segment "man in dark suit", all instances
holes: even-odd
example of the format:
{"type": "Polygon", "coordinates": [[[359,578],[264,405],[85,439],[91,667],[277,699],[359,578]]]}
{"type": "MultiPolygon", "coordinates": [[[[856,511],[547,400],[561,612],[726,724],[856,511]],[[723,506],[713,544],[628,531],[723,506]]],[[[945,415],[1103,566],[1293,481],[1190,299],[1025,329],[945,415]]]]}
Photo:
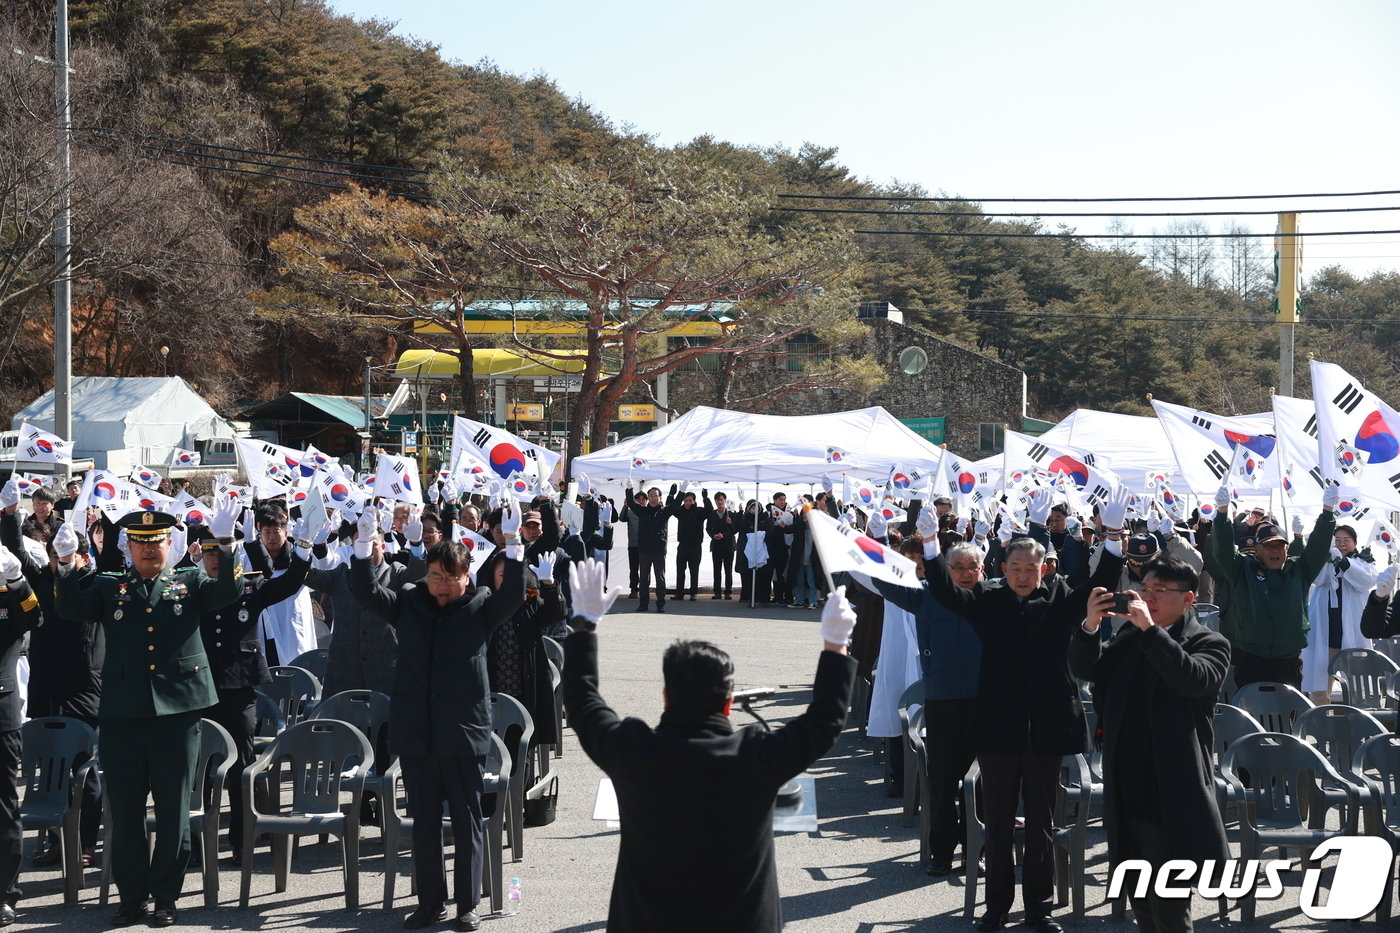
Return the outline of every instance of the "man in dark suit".
{"type": "Polygon", "coordinates": [[[821,632],[824,645],[808,710],[771,734],[756,727],[735,731],[729,719],[735,673],[728,655],[710,643],[685,641],[673,643],[663,658],[665,712],[655,730],[638,718],[620,719],[598,693],[596,625],[618,594],[606,591],[603,565],[591,561],[573,568],[574,632],[566,641],[563,692],[569,719],[586,753],[613,781],[621,816],[622,835],[607,924],[609,933],[719,931],[778,933],[782,924],[771,831],[777,789],[828,751],[843,728],[856,666],[845,650],[856,616],[839,588],[823,611],[821,632]]]}
{"type": "Polygon", "coordinates": [[[1045,576],[1045,543],[1025,536],[1007,542],[1001,566],[1003,582],[978,582],[966,590],[954,583],[940,554],[937,534],[925,539],[925,578],[932,597],[970,622],[981,642],[981,658],[972,730],[984,788],[987,877],[986,911],[975,927],[982,933],[990,933],[1004,926],[1016,892],[1012,852],[1018,799],[1024,807],[1026,839],[1022,872],[1022,899],[1028,925],[1039,933],[1061,933],[1062,927],[1050,914],[1053,904],[1053,851],[1051,813],[1062,756],[1084,752],[1090,745],[1078,687],[1067,666],[1068,644],[1083,620],[1091,586],[1113,586],[1122,570],[1122,527],[1128,495],[1122,491],[1102,509],[1112,534],[1098,567],[1087,584],[1072,589],[1062,576],[1045,576]]]}
{"type": "Polygon", "coordinates": [[[505,570],[499,590],[471,586],[469,548],[456,542],[441,542],[425,553],[427,572],[422,581],[390,590],[375,573],[369,557],[376,527],[374,509],[367,509],[358,530],[351,573],[352,591],[371,609],[383,615],[398,633],[398,657],[391,696],[389,731],[390,752],[399,756],[414,827],[411,844],[419,905],[403,922],[406,929],[420,929],[445,920],[447,895],[441,821],[445,805],[450,815],[455,841],[454,887],[458,930],[478,930],[480,922],[475,906],[481,897],[484,839],[482,820],[483,765],[491,743],[490,687],[487,676],[486,647],[491,631],[508,621],[525,600],[519,509],[508,506],[503,510],[500,528],[505,540],[505,570]]]}
{"type": "Polygon", "coordinates": [[[112,831],[112,873],[122,901],[111,925],[128,926],[150,917],[153,926],[171,926],[178,920],[177,905],[190,855],[189,794],[200,743],[200,715],[217,702],[217,693],[199,632],[202,615],[234,603],[242,593],[242,568],[236,557],[233,533],[239,506],[231,499],[212,513],[208,526],[219,542],[219,579],[210,579],[201,568],[170,569],[170,536],[177,519],[167,513],[144,511],[128,514],[118,523],[127,533],[133,569],[119,574],[101,574],[87,587],[72,569],[77,540],[69,522],[60,527],[53,544],[59,561],[55,606],[60,617],[77,622],[102,621],[106,636],[99,748],[107,790],[112,831]],[[146,804],[148,794],[154,799],[156,827],[154,852],[147,851],[146,804]],[[153,896],[156,902],[153,916],[147,899],[153,896]]]}
{"type": "MultiPolygon", "coordinates": [[[[711,540],[710,546],[713,570],[713,599],[732,599],[732,585],[736,531],[735,524],[738,513],[729,510],[727,496],[719,491],[714,497],[712,509],[707,512],[706,531],[711,540]]],[[[702,490],[702,494],[706,494],[708,490],[702,490]]]]}
{"type": "MultiPolygon", "coordinates": [[[[1114,599],[1110,590],[1095,589],[1087,607],[1087,615],[1070,648],[1070,667],[1076,676],[1094,682],[1104,740],[1104,811],[1111,864],[1142,858],[1157,867],[1169,860],[1220,861],[1228,857],[1226,838],[1214,791],[1212,720],[1215,702],[1230,664],[1229,641],[1198,623],[1193,606],[1199,576],[1183,561],[1163,555],[1148,563],[1123,625],[1106,647],[1097,633],[1114,599]]],[[[1160,898],[1150,891],[1144,898],[1131,897],[1136,918],[1142,930],[1180,933],[1192,931],[1191,898],[1160,898]]]]}
{"type": "Polygon", "coordinates": [[[0,928],[16,922],[16,907],[21,893],[17,885],[20,872],[22,848],[22,826],[19,811],[18,773],[21,755],[21,700],[16,677],[17,662],[24,648],[26,632],[41,625],[42,619],[38,600],[25,579],[20,559],[0,544],[0,928]]]}

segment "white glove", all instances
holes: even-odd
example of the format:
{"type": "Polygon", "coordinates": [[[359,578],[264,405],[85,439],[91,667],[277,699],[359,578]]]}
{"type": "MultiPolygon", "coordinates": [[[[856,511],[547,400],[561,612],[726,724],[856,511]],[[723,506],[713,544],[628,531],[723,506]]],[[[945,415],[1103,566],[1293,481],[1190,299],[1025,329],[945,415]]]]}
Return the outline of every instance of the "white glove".
{"type": "Polygon", "coordinates": [[[998,529],[997,536],[1003,547],[1011,542],[1014,532],[1011,522],[1004,519],[1001,523],[998,529]]]}
{"type": "Polygon", "coordinates": [[[605,525],[613,522],[613,509],[611,503],[605,502],[599,506],[599,519],[600,523],[605,525]]]}
{"type": "Polygon", "coordinates": [[[866,531],[869,536],[878,537],[884,536],[887,530],[888,522],[879,511],[871,514],[868,520],[866,531]]]}
{"type": "Polygon", "coordinates": [[[438,483],[432,483],[428,489],[428,497],[430,501],[436,503],[440,501],[441,495],[440,489],[438,483]]]}
{"type": "MultiPolygon", "coordinates": [[[[245,541],[253,541],[258,535],[253,509],[243,510],[239,500],[230,499],[229,502],[237,506],[242,516],[241,527],[245,541]]],[[[231,528],[228,535],[223,537],[231,537],[233,533],[231,528]]],[[[239,522],[235,514],[235,523],[239,522]]]]}
{"type": "Polygon", "coordinates": [[[128,534],[126,528],[121,528],[118,533],[117,542],[118,548],[130,564],[130,555],[128,534]]]}
{"type": "Polygon", "coordinates": [[[824,642],[839,645],[847,645],[856,623],[856,612],[847,599],[844,584],[832,591],[823,607],[821,622],[821,635],[824,642]]]}
{"type": "Polygon", "coordinates": [[[508,503],[502,506],[501,519],[501,529],[504,535],[508,537],[518,536],[522,522],[522,517],[518,508],[512,503],[508,503]]]}
{"type": "Polygon", "coordinates": [[[1052,495],[1050,490],[1042,488],[1037,488],[1030,493],[1029,519],[1033,523],[1045,525],[1048,521],[1052,506],[1052,495]]]}
{"type": "Polygon", "coordinates": [[[357,521],[357,533],[353,548],[354,557],[369,558],[372,552],[373,541],[378,533],[379,525],[379,517],[376,509],[368,506],[357,521]]]}
{"type": "Polygon", "coordinates": [[[934,537],[938,532],[938,520],[935,512],[928,510],[921,510],[916,521],[916,531],[925,538],[934,537]]]}
{"type": "Polygon", "coordinates": [[[18,504],[20,499],[20,494],[17,480],[12,477],[0,489],[0,509],[4,509],[18,504]]]}
{"type": "Polygon", "coordinates": [[[293,541],[299,543],[307,540],[308,534],[308,524],[304,516],[297,519],[292,523],[290,536],[293,541]]]}
{"type": "Polygon", "coordinates": [[[411,512],[410,517],[404,526],[403,532],[410,545],[417,545],[422,542],[423,530],[423,524],[421,520],[421,513],[416,509],[411,512]]]}
{"type": "Polygon", "coordinates": [[[446,504],[455,501],[460,493],[454,478],[450,477],[442,483],[442,499],[446,504]]]}
{"type": "MultiPolygon", "coordinates": [[[[20,560],[11,552],[0,544],[0,578],[10,585],[16,584],[22,576],[22,566],[20,560]]],[[[57,536],[55,542],[55,549],[57,552],[57,536]]]]}
{"type": "Polygon", "coordinates": [[[961,536],[965,536],[968,529],[969,521],[968,517],[961,517],[957,519],[956,529],[956,533],[961,536]]]}
{"type": "Polygon", "coordinates": [[[829,494],[832,494],[834,490],[834,484],[830,476],[824,473],[821,478],[821,484],[825,492],[829,494]]]}
{"type": "Polygon", "coordinates": [[[558,555],[550,553],[539,553],[535,567],[536,576],[540,583],[554,583],[554,571],[558,555]]]}
{"type": "Polygon", "coordinates": [[[857,524],[856,516],[853,507],[849,507],[841,514],[841,520],[850,527],[855,528],[857,524]]]}
{"type": "Polygon", "coordinates": [[[236,500],[225,497],[209,515],[207,526],[214,538],[233,538],[241,509],[240,503],[236,500]]]}
{"type": "Polygon", "coordinates": [[[61,560],[72,557],[78,549],[78,539],[71,522],[64,522],[59,528],[53,540],[53,545],[55,552],[61,560]]]}
{"type": "Polygon", "coordinates": [[[1377,574],[1375,589],[1375,596],[1385,599],[1390,598],[1396,590],[1397,578],[1400,574],[1400,565],[1390,564],[1377,574]]]}
{"type": "Polygon", "coordinates": [[[386,537],[392,530],[395,510],[391,504],[387,504],[380,515],[379,524],[379,529],[386,537]]]}
{"type": "MultiPolygon", "coordinates": [[[[318,530],[310,537],[310,544],[313,546],[324,544],[329,538],[333,529],[333,520],[328,520],[322,524],[318,530]]],[[[334,524],[338,524],[338,514],[334,520],[334,524]]]]}
{"type": "Polygon", "coordinates": [[[1066,518],[1066,531],[1072,536],[1078,536],[1081,529],[1081,522],[1074,516],[1072,515],[1066,518]]]}
{"type": "Polygon", "coordinates": [[[1329,556],[1332,561],[1336,561],[1341,560],[1343,556],[1341,551],[1335,546],[1329,549],[1329,556]]]}
{"type": "Polygon", "coordinates": [[[1340,488],[1336,485],[1329,485],[1324,491],[1322,497],[1323,508],[1330,511],[1335,509],[1340,500],[1340,488]]]}
{"type": "Polygon", "coordinates": [[[1110,529],[1123,529],[1131,493],[1126,487],[1117,486],[1106,503],[1101,508],[1100,513],[1103,524],[1110,529]]]}
{"type": "Polygon", "coordinates": [[[986,539],[990,532],[990,526],[984,519],[979,519],[976,523],[974,529],[975,537],[986,539]]]}
{"type": "Polygon", "coordinates": [[[1165,538],[1171,538],[1175,533],[1175,525],[1171,518],[1162,514],[1157,518],[1156,525],[1156,531],[1165,538]]]}
{"type": "MultiPolygon", "coordinates": [[[[1221,485],[1217,491],[1214,503],[1218,514],[1224,514],[1230,505],[1231,495],[1228,485],[1221,485]]],[[[1324,500],[1327,495],[1324,491],[1324,500]]]]}
{"type": "Polygon", "coordinates": [[[1293,534],[1301,536],[1305,531],[1305,524],[1301,515],[1295,513],[1291,520],[1291,527],[1293,534]]]}
{"type": "Polygon", "coordinates": [[[588,559],[571,565],[569,570],[573,615],[597,624],[622,592],[621,588],[606,589],[607,571],[603,563],[592,559],[588,559]]]}
{"type": "Polygon", "coordinates": [[[689,489],[690,481],[681,481],[678,487],[678,497],[683,497],[689,489]]]}

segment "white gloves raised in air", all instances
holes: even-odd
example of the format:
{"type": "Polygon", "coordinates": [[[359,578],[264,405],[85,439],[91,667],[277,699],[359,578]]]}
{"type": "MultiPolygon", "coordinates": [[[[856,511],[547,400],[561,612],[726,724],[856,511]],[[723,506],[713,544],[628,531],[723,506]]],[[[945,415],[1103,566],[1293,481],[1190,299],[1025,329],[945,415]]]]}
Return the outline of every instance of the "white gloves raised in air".
{"type": "Polygon", "coordinates": [[[845,585],[832,591],[823,607],[821,622],[821,635],[824,642],[839,645],[847,645],[856,623],[856,615],[855,611],[845,596],[845,585]]]}
{"type": "Polygon", "coordinates": [[[607,589],[606,585],[607,571],[603,563],[590,558],[570,565],[569,572],[573,615],[596,625],[622,592],[620,588],[607,589]]]}

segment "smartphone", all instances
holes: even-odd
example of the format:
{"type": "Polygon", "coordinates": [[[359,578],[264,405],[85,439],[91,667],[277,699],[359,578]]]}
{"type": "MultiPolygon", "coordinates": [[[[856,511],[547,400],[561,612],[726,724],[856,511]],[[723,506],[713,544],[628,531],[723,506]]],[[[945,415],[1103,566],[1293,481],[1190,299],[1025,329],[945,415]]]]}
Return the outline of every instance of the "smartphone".
{"type": "Polygon", "coordinates": [[[1108,609],[1109,614],[1117,616],[1126,616],[1129,612],[1129,606],[1133,599],[1132,594],[1119,592],[1113,594],[1113,600],[1108,609]]]}

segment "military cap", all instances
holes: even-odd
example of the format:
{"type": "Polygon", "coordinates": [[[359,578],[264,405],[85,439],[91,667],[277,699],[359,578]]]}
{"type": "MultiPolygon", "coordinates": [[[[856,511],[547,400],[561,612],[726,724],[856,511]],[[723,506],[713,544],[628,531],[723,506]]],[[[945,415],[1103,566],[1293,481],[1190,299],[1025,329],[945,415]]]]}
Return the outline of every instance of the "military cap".
{"type": "Polygon", "coordinates": [[[168,539],[179,520],[176,516],[164,512],[142,510],[125,515],[116,524],[127,531],[128,540],[140,542],[160,542],[168,539]]]}

